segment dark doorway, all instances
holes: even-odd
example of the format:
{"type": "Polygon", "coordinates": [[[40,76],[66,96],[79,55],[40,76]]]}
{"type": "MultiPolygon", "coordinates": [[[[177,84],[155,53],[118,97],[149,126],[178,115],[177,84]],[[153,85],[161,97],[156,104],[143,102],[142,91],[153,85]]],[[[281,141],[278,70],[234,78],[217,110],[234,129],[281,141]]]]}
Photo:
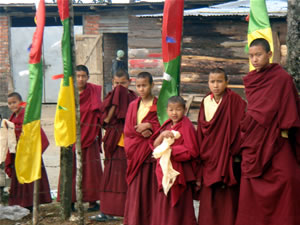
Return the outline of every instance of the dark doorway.
{"type": "Polygon", "coordinates": [[[112,60],[116,58],[117,49],[118,50],[123,50],[125,54],[124,59],[124,60],[127,66],[128,64],[128,47],[127,40],[128,36],[127,33],[103,33],[103,54],[104,52],[103,61],[104,82],[104,96],[110,91],[112,90],[112,77],[111,72],[112,64],[112,60]]]}

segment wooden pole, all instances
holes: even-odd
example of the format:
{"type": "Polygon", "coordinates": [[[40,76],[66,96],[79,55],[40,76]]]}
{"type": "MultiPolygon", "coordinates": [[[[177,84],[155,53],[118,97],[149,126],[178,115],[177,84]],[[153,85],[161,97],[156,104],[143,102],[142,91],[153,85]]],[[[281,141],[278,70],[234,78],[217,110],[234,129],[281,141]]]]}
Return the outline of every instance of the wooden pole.
{"type": "Polygon", "coordinates": [[[60,158],[60,198],[61,212],[61,216],[63,220],[67,220],[71,215],[71,211],[72,195],[72,184],[72,173],[73,161],[72,146],[68,146],[70,147],[61,147],[60,158]]]}
{"type": "Polygon", "coordinates": [[[33,220],[33,225],[37,225],[39,221],[39,186],[40,180],[36,180],[35,182],[34,180],[34,188],[33,205],[33,217],[32,222],[33,220]]]}
{"type": "Polygon", "coordinates": [[[72,62],[74,74],[74,80],[73,78],[74,86],[75,103],[76,111],[76,163],[77,167],[76,174],[76,191],[77,207],[79,215],[79,219],[78,224],[80,225],[84,225],[84,214],[82,188],[82,161],[81,140],[80,118],[80,112],[79,95],[75,73],[76,69],[76,56],[74,40],[74,14],[73,9],[72,0],[69,0],[69,6],[70,14],[69,12],[71,41],[72,53],[72,62]]]}

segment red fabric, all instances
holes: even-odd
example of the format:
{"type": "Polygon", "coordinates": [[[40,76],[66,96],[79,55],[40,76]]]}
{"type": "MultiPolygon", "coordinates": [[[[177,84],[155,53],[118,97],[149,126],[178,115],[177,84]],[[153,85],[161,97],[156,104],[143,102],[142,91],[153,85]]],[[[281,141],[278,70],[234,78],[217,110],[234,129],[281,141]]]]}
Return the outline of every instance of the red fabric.
{"type": "MultiPolygon", "coordinates": [[[[23,207],[29,207],[33,206],[33,197],[34,183],[24,184],[20,184],[17,179],[14,165],[15,161],[15,154],[8,152],[5,163],[5,171],[10,178],[11,178],[11,182],[9,198],[9,205],[19,205],[23,207]]],[[[50,203],[52,201],[50,193],[50,188],[46,170],[44,166],[43,159],[42,161],[41,178],[40,182],[40,186],[39,193],[40,191],[39,200],[40,204],[46,203],[50,203]]],[[[17,142],[21,134],[25,109],[22,109],[17,117],[14,112],[11,116],[9,120],[15,124],[15,131],[17,142]]],[[[42,128],[41,130],[42,144],[42,151],[44,152],[48,146],[49,142],[42,128]]]]}
{"type": "Polygon", "coordinates": [[[220,183],[216,185],[213,185],[209,187],[202,186],[200,194],[200,200],[198,221],[198,225],[234,225],[237,213],[239,193],[239,186],[237,185],[232,186],[228,187],[222,187],[220,183]]]}
{"type": "Polygon", "coordinates": [[[36,20],[37,26],[33,36],[32,45],[30,52],[29,64],[36,64],[41,62],[42,47],[43,41],[43,37],[45,22],[45,4],[44,0],[40,0],[38,6],[38,8],[36,14],[36,20]]]}
{"type": "Polygon", "coordinates": [[[193,203],[192,191],[190,183],[189,183],[180,197],[177,204],[174,206],[171,205],[171,200],[170,196],[166,197],[162,191],[158,192],[156,198],[156,204],[153,208],[153,219],[151,225],[197,225],[193,203]]]}
{"type": "Polygon", "coordinates": [[[69,1],[67,0],[57,0],[58,10],[59,8],[59,14],[62,21],[68,18],[69,18],[69,1]]]}
{"type": "Polygon", "coordinates": [[[198,121],[198,127],[197,132],[200,145],[200,154],[202,179],[203,184],[208,187],[217,182],[222,182],[229,186],[237,184],[233,171],[233,156],[238,153],[240,148],[239,137],[239,125],[245,113],[246,103],[239,95],[229,89],[226,89],[221,102],[212,120],[208,122],[205,119],[204,103],[201,104],[198,121]]]}
{"type": "Polygon", "coordinates": [[[239,208],[236,225],[282,225],[295,225],[300,224],[300,169],[296,156],[299,156],[299,149],[295,144],[299,143],[299,131],[300,123],[299,98],[291,76],[286,72],[277,64],[271,64],[267,68],[260,72],[252,71],[244,78],[245,89],[248,102],[248,109],[246,116],[241,125],[242,135],[242,172],[240,192],[239,208]],[[289,139],[281,137],[281,130],[289,129],[289,139]]]}
{"type": "Polygon", "coordinates": [[[106,96],[101,107],[101,111],[102,115],[101,118],[101,123],[105,128],[106,131],[103,139],[105,155],[106,158],[111,158],[123,132],[125,120],[126,113],[130,102],[137,98],[136,94],[132,91],[120,85],[119,85],[106,96]],[[112,105],[116,106],[114,114],[110,120],[109,124],[104,124],[103,120],[105,119],[112,105]]]}
{"type": "Polygon", "coordinates": [[[150,153],[140,167],[136,175],[132,181],[128,186],[125,208],[124,218],[123,225],[151,225],[154,218],[153,214],[155,209],[154,206],[157,199],[157,184],[155,174],[156,162],[150,153]]]}
{"type": "MultiPolygon", "coordinates": [[[[242,167],[243,175],[247,177],[257,177],[263,174],[264,170],[271,161],[273,156],[280,151],[281,145],[283,144],[280,135],[281,130],[285,130],[293,128],[300,129],[299,102],[299,97],[291,76],[287,72],[283,70],[281,66],[277,64],[272,64],[262,72],[251,71],[244,79],[245,89],[248,102],[248,107],[246,117],[242,124],[243,134],[243,160],[242,167]]],[[[300,147],[293,149],[294,153],[298,156],[300,155],[300,147]]],[[[300,137],[298,132],[297,142],[300,137]]]]}
{"type": "MultiPolygon", "coordinates": [[[[173,130],[178,131],[181,135],[180,139],[176,139],[172,146],[171,158],[171,162],[174,169],[180,173],[176,178],[176,179],[168,194],[172,197],[170,197],[170,204],[173,208],[176,205],[182,194],[185,190],[188,182],[195,180],[194,168],[192,160],[198,156],[198,148],[197,135],[194,126],[188,118],[184,116],[181,121],[171,128],[172,122],[169,118],[162,126],[150,139],[150,145],[152,149],[154,149],[153,144],[155,140],[160,134],[163,130],[173,130]]],[[[157,161],[156,175],[159,189],[159,191],[162,191],[162,183],[163,173],[161,168],[159,164],[159,158],[157,161]]]]}
{"type": "MultiPolygon", "coordinates": [[[[151,153],[151,149],[148,143],[149,138],[144,138],[140,133],[136,132],[135,127],[137,123],[137,113],[139,105],[141,98],[138,98],[129,105],[125,122],[124,132],[125,136],[124,140],[125,144],[125,150],[127,158],[127,162],[128,166],[127,171],[127,183],[130,184],[134,178],[145,160],[151,153]]],[[[157,100],[158,99],[154,98],[153,105],[148,113],[142,121],[142,123],[148,122],[152,124],[152,128],[153,134],[160,126],[157,116],[156,108],[157,100]]]]}
{"type": "Polygon", "coordinates": [[[87,148],[97,139],[101,142],[101,131],[100,120],[101,116],[100,109],[102,101],[101,100],[101,93],[102,87],[98,85],[87,83],[86,87],[82,93],[80,93],[80,110],[81,132],[81,145],[82,149],[87,148]]]}
{"type": "Polygon", "coordinates": [[[163,62],[168,62],[174,59],[180,55],[181,45],[182,30],[183,16],[184,4],[184,0],[166,0],[164,4],[163,20],[162,33],[162,46],[163,58],[163,62]],[[174,43],[168,43],[167,41],[167,37],[172,39],[176,42],[174,43]]]}
{"type": "Polygon", "coordinates": [[[135,99],[136,99],[136,94],[132,91],[120,85],[119,85],[107,95],[103,102],[101,109],[102,114],[101,121],[102,125],[105,117],[107,116],[108,112],[113,105],[116,106],[114,114],[108,124],[103,124],[106,131],[103,139],[103,143],[105,155],[105,159],[104,164],[105,164],[100,199],[101,203],[101,207],[100,209],[103,213],[116,216],[124,216],[124,212],[127,188],[126,178],[127,162],[126,155],[123,147],[117,145],[124,128],[125,118],[129,103],[135,99]]]}
{"type": "MultiPolygon", "coordinates": [[[[99,191],[101,187],[101,182],[103,175],[101,162],[99,150],[100,148],[99,143],[95,141],[94,143],[87,148],[83,149],[82,150],[82,186],[83,202],[94,202],[100,200],[99,191]]],[[[73,151],[73,156],[72,191],[72,202],[76,202],[76,172],[77,174],[76,165],[76,155],[73,151]]]]}

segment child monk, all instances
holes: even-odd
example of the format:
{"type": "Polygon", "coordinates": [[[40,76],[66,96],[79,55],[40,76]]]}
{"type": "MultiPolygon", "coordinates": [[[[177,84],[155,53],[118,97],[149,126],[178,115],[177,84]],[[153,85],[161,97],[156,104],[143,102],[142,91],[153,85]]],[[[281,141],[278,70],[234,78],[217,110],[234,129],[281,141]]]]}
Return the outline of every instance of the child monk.
{"type": "Polygon", "coordinates": [[[158,183],[158,191],[155,203],[153,207],[153,218],[152,225],[197,225],[193,204],[192,189],[192,184],[196,179],[194,171],[193,161],[198,155],[198,146],[196,130],[190,120],[184,115],[186,109],[184,99],[179,96],[174,96],[168,99],[167,112],[169,118],[155,134],[150,139],[150,143],[154,151],[153,156],[157,158],[156,171],[156,176],[158,183]],[[173,139],[174,143],[170,147],[170,153],[164,152],[168,149],[164,148],[165,141],[163,144],[161,143],[167,139],[173,139]],[[166,161],[164,156],[159,153],[163,150],[165,155],[167,153],[168,160],[166,161]],[[169,167],[171,167],[171,171],[166,167],[165,163],[170,160],[169,167]],[[177,131],[177,138],[172,132],[177,131]],[[173,177],[174,170],[178,174],[173,177]]]}
{"type": "Polygon", "coordinates": [[[300,150],[299,145],[300,135],[299,131],[300,125],[299,99],[297,90],[290,75],[279,65],[275,63],[269,63],[272,53],[268,42],[264,39],[256,39],[250,44],[249,51],[249,57],[251,62],[255,69],[247,74],[244,78],[245,91],[248,103],[245,119],[241,122],[242,140],[241,148],[242,152],[242,161],[241,168],[242,172],[240,190],[239,207],[236,225],[296,225],[300,224],[300,196],[299,192],[300,188],[300,150]]]}
{"type": "MultiPolygon", "coordinates": [[[[5,171],[11,179],[11,183],[8,203],[11,205],[19,205],[28,209],[32,210],[33,204],[33,199],[34,183],[20,184],[17,179],[16,175],[15,166],[15,154],[8,152],[5,163],[5,171]]],[[[15,131],[17,142],[21,134],[23,122],[24,118],[25,108],[22,107],[22,98],[20,94],[16,92],[8,94],[8,107],[12,113],[12,114],[9,120],[15,124],[15,131]]],[[[50,189],[47,175],[46,170],[44,166],[43,159],[42,162],[41,178],[39,186],[39,204],[50,203],[51,201],[50,189]]],[[[42,128],[41,130],[42,153],[44,152],[49,145],[49,142],[42,128]]]]}
{"type": "MultiPolygon", "coordinates": [[[[76,68],[76,75],[77,85],[79,93],[80,109],[81,137],[82,161],[82,186],[83,202],[89,202],[89,206],[88,211],[99,211],[99,204],[95,201],[100,200],[99,192],[102,176],[102,171],[100,158],[101,146],[101,127],[100,122],[101,114],[100,110],[101,104],[101,86],[90,83],[88,83],[89,76],[89,72],[87,67],[83,65],[78,65],[76,68]]],[[[72,210],[75,211],[74,204],[76,201],[76,152],[75,145],[73,147],[73,166],[72,189],[72,210]]],[[[59,192],[58,194],[58,201],[59,199],[59,192]]]]}
{"type": "Polygon", "coordinates": [[[105,135],[103,139],[104,153],[105,151],[104,172],[102,182],[100,201],[101,205],[100,209],[102,213],[98,215],[91,217],[91,220],[100,221],[106,221],[112,218],[106,215],[120,216],[123,217],[126,197],[127,188],[126,177],[127,161],[124,149],[124,135],[123,131],[124,127],[126,113],[130,102],[137,98],[137,97],[134,91],[128,89],[131,82],[128,73],[124,70],[119,70],[114,74],[112,82],[113,84],[113,89],[105,98],[102,104],[101,110],[102,114],[101,119],[101,123],[105,130],[105,135]]]}
{"type": "Polygon", "coordinates": [[[141,72],[136,79],[136,89],[140,97],[132,102],[129,106],[126,117],[124,131],[125,138],[124,147],[127,158],[127,182],[128,186],[126,204],[125,202],[124,225],[149,225],[153,216],[152,210],[156,192],[157,190],[157,183],[155,177],[155,159],[152,158],[152,151],[148,142],[150,136],[160,127],[158,120],[156,107],[157,99],[152,95],[153,81],[152,75],[147,72],[141,72]]]}
{"type": "Polygon", "coordinates": [[[238,206],[239,187],[238,182],[239,178],[234,175],[239,175],[239,160],[235,157],[239,152],[239,124],[244,115],[246,104],[238,94],[227,88],[228,79],[224,70],[220,68],[216,68],[211,71],[209,75],[208,85],[210,90],[209,94],[205,97],[201,105],[198,120],[198,137],[200,148],[200,155],[201,165],[200,169],[201,179],[200,204],[198,222],[199,225],[234,225],[238,206]]]}

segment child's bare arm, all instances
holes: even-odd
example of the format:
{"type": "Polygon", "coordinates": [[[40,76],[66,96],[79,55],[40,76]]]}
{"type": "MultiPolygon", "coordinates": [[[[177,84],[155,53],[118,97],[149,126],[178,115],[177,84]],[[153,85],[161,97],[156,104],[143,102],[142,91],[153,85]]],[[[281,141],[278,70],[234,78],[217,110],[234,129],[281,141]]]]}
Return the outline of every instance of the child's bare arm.
{"type": "Polygon", "coordinates": [[[112,105],[111,108],[110,108],[108,113],[105,119],[104,118],[104,122],[108,124],[110,121],[115,111],[116,107],[115,105],[112,105]]]}

